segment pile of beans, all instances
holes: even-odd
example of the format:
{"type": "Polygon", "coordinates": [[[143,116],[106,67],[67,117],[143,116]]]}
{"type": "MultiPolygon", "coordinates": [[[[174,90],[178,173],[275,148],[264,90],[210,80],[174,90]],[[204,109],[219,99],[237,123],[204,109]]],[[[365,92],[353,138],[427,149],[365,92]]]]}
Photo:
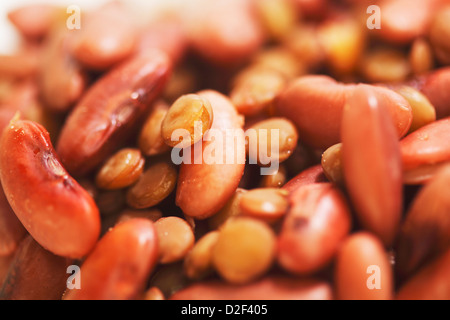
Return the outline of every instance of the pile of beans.
{"type": "Polygon", "coordinates": [[[12,10],[7,16],[22,37],[16,53],[0,56],[0,253],[0,299],[128,299],[143,300],[184,299],[264,300],[333,299],[450,299],[450,0],[200,0],[187,1],[148,20],[136,17],[136,12],[123,2],[111,2],[90,10],[80,10],[80,28],[70,28],[74,13],[53,5],[33,5],[12,10]],[[234,143],[222,143],[230,134],[234,143]]]}

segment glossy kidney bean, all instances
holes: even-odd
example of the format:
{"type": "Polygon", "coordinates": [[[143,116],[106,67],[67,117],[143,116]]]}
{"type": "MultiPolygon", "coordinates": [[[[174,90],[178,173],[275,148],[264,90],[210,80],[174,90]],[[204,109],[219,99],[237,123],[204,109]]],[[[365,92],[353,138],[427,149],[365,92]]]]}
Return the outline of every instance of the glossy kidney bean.
{"type": "Polygon", "coordinates": [[[334,273],[334,277],[336,295],[336,299],[343,300],[391,300],[394,296],[394,284],[392,268],[382,242],[377,237],[370,233],[364,232],[357,232],[347,237],[340,247],[336,259],[334,273]]]}
{"type": "Polygon", "coordinates": [[[290,208],[282,224],[277,241],[277,261],[284,269],[291,273],[304,275],[316,272],[329,264],[334,257],[339,247],[351,230],[352,220],[350,208],[344,195],[338,188],[329,183],[314,183],[302,187],[294,191],[290,197],[290,208]]]}
{"type": "MultiPolygon", "coordinates": [[[[210,101],[214,115],[214,120],[211,129],[215,129],[215,135],[221,135],[223,142],[228,139],[231,143],[222,143],[217,139],[208,140],[204,137],[202,148],[201,163],[195,163],[195,159],[190,164],[182,163],[180,167],[179,176],[176,193],[176,203],[186,215],[201,219],[209,217],[221,209],[231,197],[237,188],[244,172],[245,162],[245,148],[244,133],[242,129],[242,120],[227,97],[213,90],[207,90],[197,93],[210,101]],[[216,155],[221,151],[222,156],[213,157],[205,151],[216,149],[216,155]]],[[[195,150],[190,154],[195,154],[195,150]]]]}
{"type": "Polygon", "coordinates": [[[144,286],[157,262],[158,256],[158,245],[156,232],[153,224],[149,219],[135,218],[118,224],[103,236],[89,255],[82,264],[80,270],[81,289],[68,289],[63,296],[63,300],[117,300],[136,299],[142,291],[144,286]]]}
{"type": "Polygon", "coordinates": [[[365,85],[359,85],[354,91],[353,95],[348,99],[344,112],[342,124],[342,151],[344,174],[346,184],[352,203],[355,208],[359,223],[365,228],[379,235],[386,245],[392,244],[397,233],[401,217],[403,193],[402,186],[402,169],[400,148],[398,138],[388,111],[388,105],[393,102],[379,98],[372,87],[365,85]]]}
{"type": "Polygon", "coordinates": [[[22,240],[9,267],[8,272],[3,285],[0,289],[0,299],[5,300],[60,300],[66,287],[66,281],[70,274],[67,273],[67,268],[73,261],[53,254],[42,247],[29,235],[22,240]]]}
{"type": "Polygon", "coordinates": [[[171,68],[170,62],[165,54],[157,51],[150,51],[145,55],[138,56],[122,64],[108,72],[92,85],[68,116],[59,136],[56,148],[63,163],[71,173],[77,176],[89,173],[116,150],[135,131],[134,127],[140,119],[149,109],[152,102],[156,99],[163,89],[169,75],[171,68]]]}
{"type": "Polygon", "coordinates": [[[297,175],[288,181],[282,188],[286,190],[290,193],[294,192],[294,191],[302,186],[314,183],[329,182],[324,173],[323,168],[321,164],[317,164],[310,167],[301,172],[297,175]]]}
{"type": "Polygon", "coordinates": [[[450,206],[450,202],[445,192],[450,188],[450,167],[447,165],[436,173],[434,177],[420,190],[414,199],[407,212],[401,226],[396,245],[397,256],[396,263],[398,274],[403,278],[410,276],[421,266],[449,248],[450,244],[450,221],[448,213],[450,206]]]}
{"type": "Polygon", "coordinates": [[[450,117],[432,122],[411,133],[400,141],[403,171],[403,179],[406,184],[422,184],[428,181],[440,167],[450,160],[450,150],[447,142],[450,136],[450,117]]]}
{"type": "Polygon", "coordinates": [[[58,255],[76,258],[80,258],[87,254],[94,246],[99,235],[100,227],[99,211],[93,199],[65,170],[52,146],[48,133],[41,125],[30,121],[14,118],[3,133],[0,143],[2,152],[0,154],[0,175],[2,184],[9,203],[17,216],[27,230],[44,248],[58,255]]]}
{"type": "Polygon", "coordinates": [[[192,284],[178,291],[169,297],[170,300],[261,300],[265,299],[274,300],[332,300],[333,296],[333,291],[331,285],[325,281],[317,279],[300,279],[282,276],[269,276],[247,284],[238,285],[216,280],[211,280],[192,284]]]}

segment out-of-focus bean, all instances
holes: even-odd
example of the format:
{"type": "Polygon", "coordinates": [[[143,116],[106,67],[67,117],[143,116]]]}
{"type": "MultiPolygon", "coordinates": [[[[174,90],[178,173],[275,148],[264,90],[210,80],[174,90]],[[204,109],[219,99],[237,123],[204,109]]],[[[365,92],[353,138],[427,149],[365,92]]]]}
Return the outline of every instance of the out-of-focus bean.
{"type": "Polygon", "coordinates": [[[329,182],[324,173],[323,168],[321,164],[317,164],[308,168],[301,172],[286,183],[282,188],[286,190],[290,193],[294,192],[294,191],[302,186],[314,183],[329,182]]]}
{"type": "Polygon", "coordinates": [[[183,259],[194,245],[195,239],[192,228],[184,219],[174,216],[170,216],[168,217],[162,217],[155,222],[155,229],[157,234],[159,251],[159,262],[163,264],[172,263],[183,259]]]}
{"type": "Polygon", "coordinates": [[[424,38],[417,38],[413,43],[410,50],[409,55],[409,63],[411,67],[412,74],[417,76],[418,75],[424,74],[428,72],[433,69],[434,65],[434,57],[433,52],[431,46],[428,41],[424,38]]]}
{"type": "Polygon", "coordinates": [[[170,297],[176,292],[182,289],[188,285],[191,281],[185,274],[183,268],[183,261],[179,261],[174,263],[168,264],[160,264],[154,274],[152,275],[149,283],[150,287],[157,287],[162,292],[165,297],[170,297]]]}
{"type": "Polygon", "coordinates": [[[194,94],[187,94],[178,98],[171,106],[168,110],[161,124],[161,134],[164,141],[168,146],[180,148],[184,148],[189,147],[202,139],[206,131],[210,129],[213,122],[214,116],[213,110],[209,101],[201,96],[194,94]],[[182,140],[180,141],[180,134],[176,134],[178,130],[183,130],[188,136],[181,135],[182,140]]]}
{"type": "Polygon", "coordinates": [[[379,49],[373,50],[368,51],[361,60],[359,68],[365,80],[371,83],[388,83],[405,81],[411,72],[409,62],[405,54],[400,51],[392,49],[379,49]]]}
{"type": "Polygon", "coordinates": [[[210,231],[199,239],[192,248],[186,256],[184,260],[184,271],[186,275],[189,279],[197,280],[202,279],[211,274],[214,270],[212,261],[212,257],[213,249],[218,239],[219,231],[210,231]]]}
{"type": "Polygon", "coordinates": [[[214,246],[212,260],[215,269],[222,278],[231,283],[241,284],[250,282],[261,276],[271,268],[275,257],[276,237],[272,229],[264,222],[253,218],[243,217],[236,217],[225,224],[221,229],[216,243],[214,246]]]}
{"type": "Polygon", "coordinates": [[[54,5],[46,4],[28,4],[25,6],[21,6],[9,12],[7,16],[14,26],[27,38],[39,40],[46,36],[51,28],[53,22],[54,16],[58,13],[60,9],[54,5]]]}
{"type": "Polygon", "coordinates": [[[96,203],[102,216],[102,217],[115,215],[123,209],[126,205],[126,199],[123,190],[102,190],[96,195],[95,200],[96,203]]]}
{"type": "Polygon", "coordinates": [[[27,51],[12,55],[0,55],[0,76],[3,78],[10,78],[15,79],[35,76],[38,71],[39,66],[38,54],[31,50],[27,50],[27,51]]]}
{"type": "Polygon", "coordinates": [[[294,27],[299,17],[295,9],[291,0],[261,0],[255,2],[255,7],[258,17],[262,24],[268,36],[269,37],[277,41],[284,39],[285,35],[294,27]]]}
{"type": "Polygon", "coordinates": [[[450,206],[450,201],[447,194],[450,189],[450,167],[447,165],[436,173],[434,177],[421,189],[414,199],[406,214],[399,233],[396,246],[397,257],[396,260],[396,267],[401,277],[407,277],[411,275],[426,263],[437,256],[442,253],[450,247],[450,221],[448,213],[450,206]]]}
{"type": "Polygon", "coordinates": [[[23,239],[18,248],[11,263],[3,285],[0,289],[0,299],[5,300],[60,300],[66,287],[66,281],[68,277],[67,268],[71,262],[70,260],[53,254],[43,248],[29,235],[23,239]]]}
{"type": "Polygon", "coordinates": [[[416,130],[408,135],[400,141],[403,171],[403,179],[406,184],[422,184],[428,181],[442,165],[450,161],[450,147],[448,143],[450,136],[450,117],[432,122],[416,130]]]}
{"type": "Polygon", "coordinates": [[[146,291],[143,297],[143,300],[165,300],[164,294],[162,292],[159,288],[155,287],[152,287],[147,290],[146,291]]]}
{"type": "Polygon", "coordinates": [[[163,216],[162,212],[159,209],[153,208],[149,209],[140,210],[134,209],[126,209],[121,212],[120,213],[117,222],[118,223],[129,220],[135,218],[145,218],[150,220],[153,222],[155,222],[163,216]]]}
{"type": "Polygon", "coordinates": [[[0,288],[2,288],[5,280],[8,274],[8,271],[11,264],[14,258],[14,253],[11,254],[6,256],[0,256],[0,288]]]}
{"type": "Polygon", "coordinates": [[[450,45],[448,39],[450,36],[450,27],[448,22],[450,19],[450,4],[449,6],[444,7],[437,11],[432,20],[429,30],[429,39],[435,55],[438,61],[442,64],[446,65],[450,64],[450,45]]]}
{"type": "Polygon", "coordinates": [[[239,113],[245,115],[254,115],[268,110],[273,104],[274,100],[286,85],[286,80],[284,76],[277,71],[267,68],[261,68],[261,67],[243,71],[243,73],[238,75],[239,79],[233,87],[230,93],[230,98],[239,113]]]}
{"type": "Polygon", "coordinates": [[[201,219],[207,218],[218,212],[232,196],[236,190],[244,172],[245,164],[245,144],[244,133],[242,129],[242,119],[237,113],[233,105],[227,97],[214,90],[207,90],[197,93],[203,98],[209,100],[213,109],[214,119],[211,129],[214,129],[216,134],[221,134],[223,141],[231,141],[231,143],[222,143],[217,139],[205,139],[209,137],[203,138],[201,163],[181,163],[176,194],[176,203],[186,215],[201,219]],[[223,154],[220,159],[211,158],[203,151],[210,150],[215,150],[215,154],[223,154]]]}
{"type": "Polygon", "coordinates": [[[185,288],[178,291],[169,298],[171,300],[266,300],[333,300],[333,291],[330,284],[325,281],[317,279],[300,279],[282,276],[269,276],[256,281],[246,284],[237,285],[217,280],[213,280],[195,283],[185,288]]]}
{"type": "Polygon", "coordinates": [[[259,52],[253,57],[251,62],[251,66],[270,69],[279,73],[284,76],[287,80],[291,80],[305,73],[305,67],[302,61],[291,51],[283,47],[275,47],[271,48],[267,48],[259,52]]]}
{"type": "Polygon", "coordinates": [[[256,188],[249,191],[242,195],[239,202],[241,213],[244,215],[263,220],[269,223],[273,223],[283,217],[289,208],[288,191],[277,188],[256,188]]]}
{"type": "Polygon", "coordinates": [[[336,298],[340,300],[388,300],[393,299],[394,291],[394,284],[392,268],[382,242],[377,237],[370,233],[364,232],[356,232],[351,235],[341,244],[336,258],[334,276],[335,282],[336,298]]]}
{"type": "Polygon", "coordinates": [[[174,189],[177,181],[177,172],[174,166],[165,162],[158,162],[146,169],[139,179],[127,192],[126,198],[129,206],[138,209],[148,208],[156,205],[166,198],[174,189]]]}
{"type": "Polygon", "coordinates": [[[260,48],[264,40],[264,32],[254,12],[254,8],[251,1],[232,0],[219,0],[217,1],[204,1],[199,4],[194,5],[185,13],[187,34],[190,44],[195,51],[206,60],[218,65],[234,65],[246,60],[260,48]]]}
{"type": "Polygon", "coordinates": [[[1,148],[0,159],[0,175],[2,184],[9,203],[19,219],[28,231],[41,246],[55,254],[75,258],[81,258],[90,251],[96,243],[100,230],[99,211],[94,201],[86,191],[69,175],[60,162],[52,145],[47,131],[40,124],[15,118],[4,131],[0,143],[1,148]]]}
{"type": "Polygon", "coordinates": [[[118,224],[103,236],[81,266],[80,273],[81,289],[68,289],[62,298],[65,300],[124,300],[137,298],[156,264],[158,257],[157,235],[153,223],[147,219],[136,218],[118,224]]]}
{"type": "Polygon", "coordinates": [[[280,164],[279,168],[271,174],[266,175],[262,175],[259,187],[264,188],[281,188],[287,181],[286,182],[287,176],[287,172],[286,167],[282,164],[280,164]]]}
{"type": "Polygon", "coordinates": [[[101,167],[96,176],[96,183],[99,188],[110,190],[125,188],[131,185],[138,180],[142,173],[143,172],[145,160],[142,155],[140,149],[130,148],[125,148],[120,150],[110,157],[101,167]]]}
{"type": "Polygon", "coordinates": [[[397,233],[401,217],[403,193],[402,186],[402,164],[398,136],[394,127],[388,111],[390,100],[380,98],[372,86],[359,84],[347,101],[342,122],[342,157],[346,186],[350,195],[351,201],[355,208],[358,219],[363,228],[371,231],[378,235],[386,245],[391,245],[397,233]]]}
{"type": "Polygon", "coordinates": [[[171,70],[171,65],[166,55],[157,51],[149,51],[146,55],[142,55],[130,60],[107,73],[93,84],[68,116],[59,136],[56,149],[68,171],[75,175],[80,176],[86,174],[94,169],[116,150],[121,143],[130,137],[136,124],[147,111],[152,102],[158,97],[162,90],[171,70]]]}
{"type": "Polygon", "coordinates": [[[171,104],[177,100],[181,96],[194,92],[198,89],[199,85],[199,77],[195,69],[188,65],[184,64],[175,68],[164,90],[162,98],[171,104]]]}
{"type": "Polygon", "coordinates": [[[241,214],[240,201],[242,197],[248,190],[241,188],[237,188],[235,192],[223,207],[215,214],[208,218],[208,226],[213,230],[217,229],[223,225],[227,220],[233,217],[237,216],[241,214]]]}
{"type": "Polygon", "coordinates": [[[326,176],[328,180],[335,183],[340,186],[344,186],[345,182],[343,170],[342,157],[342,143],[338,143],[326,149],[322,155],[321,162],[322,167],[324,175],[326,176]]]}
{"type": "Polygon", "coordinates": [[[400,86],[399,88],[393,89],[398,93],[406,99],[410,105],[412,110],[412,122],[408,133],[410,133],[425,125],[430,123],[436,120],[436,113],[435,109],[428,100],[422,93],[415,89],[409,86],[400,86]]]}
{"type": "Polygon", "coordinates": [[[350,209],[346,199],[339,189],[330,183],[313,183],[297,189],[290,195],[290,208],[283,222],[277,241],[277,261],[284,269],[295,274],[310,274],[319,270],[330,263],[344,239],[349,233],[352,225],[350,209]]]}
{"type": "Polygon", "coordinates": [[[71,45],[71,52],[76,59],[87,68],[98,70],[105,70],[125,60],[133,54],[137,46],[138,30],[126,7],[121,2],[110,2],[84,15],[83,20],[83,25],[78,32],[74,34],[71,45]]]}
{"type": "Polygon", "coordinates": [[[297,145],[298,139],[298,135],[297,130],[293,123],[287,118],[281,118],[273,117],[268,119],[257,122],[246,130],[246,146],[249,159],[251,163],[258,163],[259,165],[266,166],[270,165],[274,162],[280,163],[285,161],[293,152],[297,145]],[[277,137],[279,139],[272,139],[277,137]]]}
{"type": "Polygon", "coordinates": [[[429,263],[425,267],[421,269],[410,279],[400,287],[395,297],[398,300],[450,300],[450,248],[440,256],[429,263]]]}

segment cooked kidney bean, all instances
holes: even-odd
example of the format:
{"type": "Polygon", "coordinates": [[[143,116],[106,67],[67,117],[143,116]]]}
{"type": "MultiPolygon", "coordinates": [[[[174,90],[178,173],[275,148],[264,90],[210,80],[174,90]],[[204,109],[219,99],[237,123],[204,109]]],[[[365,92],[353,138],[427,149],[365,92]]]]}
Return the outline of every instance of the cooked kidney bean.
{"type": "Polygon", "coordinates": [[[354,90],[353,95],[348,98],[342,121],[342,157],[345,181],[352,203],[355,207],[359,222],[365,228],[379,235],[386,245],[392,244],[397,232],[401,217],[403,196],[402,183],[402,169],[400,149],[398,138],[388,112],[389,105],[392,101],[380,99],[373,87],[361,84],[354,90]]]}
{"type": "Polygon", "coordinates": [[[122,62],[133,54],[137,46],[138,36],[137,26],[124,5],[118,2],[110,2],[84,15],[83,25],[78,32],[74,33],[71,46],[71,52],[76,59],[85,66],[91,69],[98,70],[104,70],[110,68],[116,64],[122,62]]]}
{"type": "Polygon", "coordinates": [[[277,188],[256,188],[251,190],[250,190],[241,196],[239,205],[240,205],[241,214],[263,220],[269,223],[274,223],[284,216],[289,207],[288,197],[288,192],[285,190],[277,188]]]}
{"type": "Polygon", "coordinates": [[[206,90],[198,93],[201,97],[209,100],[213,109],[214,119],[211,129],[216,130],[217,135],[221,135],[224,140],[234,138],[234,142],[224,144],[217,139],[203,139],[201,163],[181,163],[176,194],[176,203],[186,215],[201,219],[209,217],[221,209],[231,197],[237,188],[244,172],[245,162],[245,148],[244,133],[242,129],[242,119],[236,112],[233,106],[227,97],[213,90],[206,90]],[[216,154],[221,152],[222,156],[213,157],[204,150],[216,149],[216,154]]]}
{"type": "Polygon", "coordinates": [[[153,223],[147,219],[135,218],[118,224],[103,236],[81,265],[80,274],[81,289],[68,289],[62,298],[66,300],[117,300],[136,299],[143,289],[145,283],[157,262],[158,252],[157,236],[153,223]],[[98,270],[103,270],[99,274],[98,270]]]}
{"type": "Polygon", "coordinates": [[[253,218],[243,217],[236,217],[225,224],[221,229],[217,241],[213,248],[212,261],[215,269],[227,282],[239,284],[251,282],[261,276],[271,268],[275,257],[275,253],[276,239],[274,231],[264,222],[253,218]]]}
{"type": "Polygon", "coordinates": [[[448,248],[441,256],[430,262],[416,273],[416,274],[399,288],[397,295],[394,297],[398,300],[450,300],[450,251],[448,248]]]}
{"type": "Polygon", "coordinates": [[[177,171],[173,165],[165,162],[159,162],[148,167],[138,180],[127,192],[126,198],[129,206],[138,209],[148,208],[157,205],[163,200],[174,190],[177,180],[177,171]]]}
{"type": "Polygon", "coordinates": [[[313,183],[327,182],[329,181],[326,177],[324,173],[323,168],[321,164],[317,164],[308,168],[301,172],[286,183],[282,188],[286,190],[291,193],[302,186],[313,183]]]}
{"type": "Polygon", "coordinates": [[[329,264],[343,241],[350,231],[352,223],[350,209],[346,199],[339,189],[330,183],[313,183],[297,189],[290,195],[290,208],[283,222],[277,241],[277,261],[284,269],[295,274],[310,274],[319,270],[329,264]]]}
{"type": "Polygon", "coordinates": [[[336,258],[334,275],[335,281],[336,298],[340,300],[388,300],[393,299],[394,289],[394,284],[392,268],[383,244],[380,239],[370,233],[364,232],[357,232],[347,237],[340,247],[336,258]]]}
{"type": "Polygon", "coordinates": [[[400,275],[404,277],[410,275],[425,263],[450,247],[450,221],[448,218],[448,211],[450,207],[450,201],[446,195],[447,191],[450,187],[450,167],[447,165],[436,173],[434,177],[421,189],[414,199],[406,214],[405,218],[401,226],[396,245],[397,249],[397,261],[396,266],[400,275]]]}
{"type": "Polygon", "coordinates": [[[168,217],[162,217],[155,222],[155,229],[157,234],[159,255],[159,262],[165,264],[175,262],[184,258],[194,244],[195,238],[192,228],[184,219],[174,216],[170,216],[168,217]]]}
{"type": "Polygon", "coordinates": [[[184,260],[184,271],[186,275],[189,279],[199,280],[204,278],[209,275],[213,272],[214,268],[212,261],[212,257],[213,249],[218,239],[219,231],[211,231],[201,237],[193,246],[186,256],[184,260]]]}
{"type": "Polygon", "coordinates": [[[50,30],[55,17],[59,12],[60,9],[56,6],[48,4],[28,4],[25,6],[21,6],[9,12],[7,16],[13,25],[27,38],[39,40],[46,36],[49,31],[50,30]]]}
{"type": "Polygon", "coordinates": [[[45,248],[55,254],[75,258],[80,258],[87,254],[92,249],[96,242],[100,231],[99,211],[93,199],[67,172],[59,160],[51,143],[47,131],[39,124],[25,120],[13,119],[10,124],[5,130],[0,141],[1,150],[0,157],[0,175],[2,184],[9,203],[19,219],[31,235],[45,248]]]}
{"type": "Polygon", "coordinates": [[[421,184],[429,180],[439,168],[450,160],[450,150],[447,142],[450,136],[450,119],[447,118],[432,122],[420,128],[408,135],[400,141],[403,169],[403,179],[406,184],[421,184]]]}
{"type": "Polygon", "coordinates": [[[70,264],[71,260],[55,255],[45,249],[41,246],[29,235],[23,239],[18,248],[10,265],[4,282],[0,289],[0,299],[5,300],[60,300],[66,287],[66,281],[68,277],[67,268],[70,264]]]}
{"type": "Polygon", "coordinates": [[[151,104],[161,92],[168,77],[171,67],[166,55],[157,51],[149,51],[146,55],[142,55],[130,60],[107,73],[94,84],[90,88],[68,116],[60,134],[57,144],[57,150],[63,163],[71,173],[77,176],[89,173],[116,150],[120,144],[133,134],[134,127],[140,118],[145,115],[151,104]]]}
{"type": "Polygon", "coordinates": [[[168,110],[161,124],[161,134],[165,143],[171,147],[184,148],[189,147],[202,139],[206,132],[210,129],[213,122],[214,116],[213,110],[209,101],[201,96],[194,94],[187,94],[178,98],[171,106],[168,110]]]}
{"type": "Polygon", "coordinates": [[[145,161],[139,149],[131,148],[124,148],[117,152],[106,161],[100,169],[96,176],[96,182],[97,186],[103,189],[118,189],[130,186],[139,179],[143,171],[145,161]]]}
{"type": "Polygon", "coordinates": [[[170,296],[169,300],[266,300],[333,300],[333,290],[328,282],[317,279],[301,279],[282,276],[270,276],[245,284],[238,285],[216,280],[211,280],[192,284],[186,288],[182,289],[170,296]]]}

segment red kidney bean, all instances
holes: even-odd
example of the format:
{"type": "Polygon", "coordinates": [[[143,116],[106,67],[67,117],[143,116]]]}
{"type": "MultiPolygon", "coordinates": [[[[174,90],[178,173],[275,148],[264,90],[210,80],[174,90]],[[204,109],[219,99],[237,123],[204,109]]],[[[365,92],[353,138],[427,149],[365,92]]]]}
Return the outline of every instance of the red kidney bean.
{"type": "Polygon", "coordinates": [[[394,291],[394,284],[392,268],[389,261],[388,256],[380,239],[370,233],[364,232],[356,232],[348,237],[341,246],[337,255],[335,265],[335,284],[336,298],[340,300],[388,300],[393,299],[394,291]]]}
{"type": "Polygon", "coordinates": [[[236,64],[248,59],[263,44],[264,38],[263,29],[254,13],[251,1],[233,0],[218,0],[216,1],[205,1],[198,5],[191,6],[192,10],[185,13],[187,18],[186,26],[189,42],[193,49],[206,60],[221,65],[225,65],[236,64]]]}
{"type": "Polygon", "coordinates": [[[450,161],[450,146],[447,141],[450,141],[450,118],[445,118],[428,124],[411,133],[401,140],[400,143],[403,167],[403,181],[407,184],[423,184],[430,180],[438,169],[450,161]]]}
{"type": "Polygon", "coordinates": [[[68,116],[61,132],[57,145],[57,151],[69,172],[77,176],[85,174],[91,171],[109,156],[133,133],[134,127],[140,119],[144,115],[161,92],[167,80],[171,69],[171,65],[166,55],[158,51],[149,51],[146,55],[142,55],[128,61],[107,73],[90,88],[68,116]]]}
{"type": "Polygon", "coordinates": [[[8,272],[3,285],[0,289],[0,299],[5,300],[60,300],[66,287],[66,279],[70,276],[67,272],[67,268],[71,262],[70,260],[53,254],[40,246],[29,234],[20,244],[9,267],[8,272]]]}
{"type": "Polygon", "coordinates": [[[82,63],[85,67],[96,70],[106,70],[130,57],[135,51],[138,39],[138,29],[126,7],[121,2],[110,2],[90,12],[83,17],[83,26],[74,35],[71,46],[71,51],[75,58],[82,63]]]}
{"type": "MultiPolygon", "coordinates": [[[[176,194],[176,203],[186,215],[201,219],[209,217],[221,209],[232,196],[237,188],[244,172],[245,162],[245,147],[244,132],[242,128],[242,120],[227,97],[213,90],[205,90],[197,94],[210,101],[213,110],[214,118],[211,129],[216,131],[215,135],[221,135],[222,139],[208,139],[210,130],[204,137],[201,152],[201,163],[181,163],[176,194]],[[206,151],[217,148],[216,155],[222,150],[223,157],[211,158],[206,151]],[[220,140],[226,141],[231,135],[237,137],[234,143],[221,143],[220,140]],[[234,155],[231,162],[225,158],[234,155]]],[[[194,156],[195,144],[191,149],[194,156]]]]}
{"type": "Polygon", "coordinates": [[[416,88],[422,92],[429,100],[431,104],[435,107],[436,111],[436,118],[441,119],[450,116],[450,92],[448,88],[450,84],[450,67],[442,67],[444,68],[437,69],[411,80],[410,85],[416,88]]]}
{"type": "Polygon", "coordinates": [[[53,5],[47,4],[28,4],[25,6],[21,6],[9,12],[7,17],[20,32],[24,37],[32,39],[41,39],[46,36],[51,28],[55,16],[58,12],[59,8],[53,5]]]}
{"type": "Polygon", "coordinates": [[[345,197],[337,187],[330,183],[313,183],[297,189],[290,195],[290,208],[283,222],[278,236],[277,251],[277,261],[286,270],[295,274],[309,274],[317,271],[329,264],[337,251],[341,243],[348,234],[352,225],[350,210],[345,197]]]}
{"type": "Polygon", "coordinates": [[[450,221],[449,216],[450,204],[450,200],[447,195],[450,189],[450,166],[448,165],[436,173],[434,177],[418,192],[410,206],[402,223],[396,244],[397,260],[396,266],[399,276],[403,278],[407,277],[414,273],[417,269],[450,247],[450,221]]]}
{"type": "Polygon", "coordinates": [[[38,74],[40,95],[46,107],[53,111],[60,112],[67,112],[80,98],[84,92],[87,80],[85,73],[70,54],[70,48],[71,34],[65,27],[58,24],[50,30],[49,34],[44,40],[38,74]]]}
{"type": "Polygon", "coordinates": [[[282,188],[286,190],[292,194],[296,190],[302,186],[314,183],[327,182],[329,181],[324,174],[322,164],[318,164],[310,167],[306,169],[290,180],[285,184],[282,188]]]}
{"type": "Polygon", "coordinates": [[[92,198],[67,172],[61,164],[50,141],[48,133],[41,125],[30,121],[14,118],[4,131],[0,143],[1,150],[0,157],[0,177],[8,201],[19,219],[31,235],[46,249],[58,255],[74,258],[80,258],[89,252],[96,243],[100,230],[100,221],[98,209],[92,198]]]}
{"type": "Polygon", "coordinates": [[[395,298],[398,300],[450,300],[450,249],[447,249],[441,256],[430,262],[416,273],[413,277],[401,286],[398,291],[395,298]]]}
{"type": "Polygon", "coordinates": [[[237,285],[215,280],[194,283],[187,287],[178,291],[171,296],[168,300],[261,300],[265,299],[272,300],[332,300],[333,294],[330,284],[324,281],[316,279],[299,279],[282,276],[269,276],[262,279],[243,285],[237,285]]]}
{"type": "Polygon", "coordinates": [[[116,300],[135,299],[144,291],[144,286],[158,259],[158,248],[156,234],[153,224],[150,220],[143,218],[135,218],[119,223],[105,234],[81,266],[80,273],[81,289],[68,289],[62,299],[67,300],[116,300]]]}
{"type": "MultiPolygon", "coordinates": [[[[341,142],[341,124],[344,105],[354,89],[355,85],[339,83],[327,76],[319,75],[307,75],[294,80],[279,96],[276,103],[278,112],[283,116],[292,120],[296,125],[299,132],[299,137],[308,145],[315,148],[325,149],[337,143],[341,142]]],[[[388,112],[391,116],[397,130],[399,136],[405,135],[408,131],[412,121],[412,113],[410,105],[403,97],[391,90],[380,86],[373,86],[374,93],[378,96],[391,101],[387,105],[388,112]]]]}
{"type": "Polygon", "coordinates": [[[374,87],[362,84],[357,86],[347,101],[342,122],[342,149],[344,176],[351,201],[355,208],[358,220],[362,226],[380,236],[386,245],[392,244],[397,232],[401,217],[403,192],[402,187],[402,170],[400,150],[397,134],[388,113],[389,105],[392,101],[379,98],[374,87]]]}

